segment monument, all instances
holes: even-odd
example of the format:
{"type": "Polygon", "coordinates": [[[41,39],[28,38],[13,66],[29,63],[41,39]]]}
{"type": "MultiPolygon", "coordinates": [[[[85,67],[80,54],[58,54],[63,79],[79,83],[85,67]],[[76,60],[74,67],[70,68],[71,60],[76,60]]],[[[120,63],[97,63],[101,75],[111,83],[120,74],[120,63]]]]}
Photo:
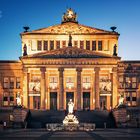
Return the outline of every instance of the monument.
{"type": "Polygon", "coordinates": [[[70,99],[70,101],[68,103],[68,112],[67,117],[66,115],[63,121],[63,125],[66,126],[77,126],[79,123],[78,119],[76,117],[73,113],[74,107],[74,102],[73,104],[72,99],[70,99]]]}

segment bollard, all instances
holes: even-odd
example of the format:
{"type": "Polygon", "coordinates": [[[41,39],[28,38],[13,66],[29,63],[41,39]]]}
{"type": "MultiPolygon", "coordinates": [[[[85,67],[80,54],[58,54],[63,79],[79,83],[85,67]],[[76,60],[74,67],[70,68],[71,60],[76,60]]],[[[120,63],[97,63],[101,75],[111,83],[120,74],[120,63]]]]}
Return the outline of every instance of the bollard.
{"type": "Polygon", "coordinates": [[[5,122],[3,122],[3,128],[5,129],[7,125],[7,123],[5,122]]]}
{"type": "Polygon", "coordinates": [[[106,122],[104,122],[104,129],[106,129],[106,122]]]}

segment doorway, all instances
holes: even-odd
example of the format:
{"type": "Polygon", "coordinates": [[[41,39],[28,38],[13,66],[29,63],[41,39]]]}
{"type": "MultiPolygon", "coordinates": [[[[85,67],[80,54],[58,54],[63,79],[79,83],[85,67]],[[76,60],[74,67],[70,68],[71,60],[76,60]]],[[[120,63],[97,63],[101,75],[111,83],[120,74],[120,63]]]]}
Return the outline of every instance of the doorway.
{"type": "Polygon", "coordinates": [[[90,92],[83,92],[83,110],[90,110],[90,92]]]}
{"type": "Polygon", "coordinates": [[[102,110],[106,110],[107,108],[107,96],[100,96],[100,109],[102,110]]]}
{"type": "Polygon", "coordinates": [[[33,108],[36,109],[40,109],[40,96],[33,96],[33,108]]]}
{"type": "Polygon", "coordinates": [[[68,110],[68,103],[70,100],[71,98],[73,103],[74,101],[74,92],[66,92],[66,110],[68,110]]]}
{"type": "Polygon", "coordinates": [[[50,110],[57,110],[57,92],[50,92],[50,110]]]}

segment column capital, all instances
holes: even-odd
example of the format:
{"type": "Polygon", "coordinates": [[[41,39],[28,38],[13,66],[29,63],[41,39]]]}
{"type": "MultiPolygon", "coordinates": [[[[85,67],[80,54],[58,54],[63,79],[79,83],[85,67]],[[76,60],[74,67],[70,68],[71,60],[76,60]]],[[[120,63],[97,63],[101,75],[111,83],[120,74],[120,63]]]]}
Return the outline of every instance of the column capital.
{"type": "Polygon", "coordinates": [[[62,67],[58,68],[59,73],[60,72],[63,72],[65,70],[63,69],[65,68],[62,67]]]}
{"type": "Polygon", "coordinates": [[[77,72],[82,72],[82,68],[79,67],[77,68],[76,69],[77,72]]]}
{"type": "Polygon", "coordinates": [[[95,67],[94,70],[95,72],[100,71],[100,67],[95,67]]]}
{"type": "Polygon", "coordinates": [[[45,67],[41,67],[40,70],[42,72],[46,72],[46,68],[45,67]]]}
{"type": "Polygon", "coordinates": [[[112,72],[117,72],[117,67],[113,67],[112,70],[112,72]]]}

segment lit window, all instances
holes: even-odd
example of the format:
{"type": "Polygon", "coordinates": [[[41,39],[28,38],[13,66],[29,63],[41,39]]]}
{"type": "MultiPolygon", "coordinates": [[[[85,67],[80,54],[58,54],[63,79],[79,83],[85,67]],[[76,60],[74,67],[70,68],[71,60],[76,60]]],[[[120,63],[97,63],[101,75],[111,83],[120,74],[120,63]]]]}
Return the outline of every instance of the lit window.
{"type": "Polygon", "coordinates": [[[62,48],[66,47],[66,41],[62,41],[62,48]]]}
{"type": "Polygon", "coordinates": [[[12,76],[10,79],[10,89],[14,89],[14,78],[12,76]]]}
{"type": "Polygon", "coordinates": [[[84,49],[84,41],[80,41],[80,48],[83,49],[84,49]]]}
{"type": "Polygon", "coordinates": [[[128,91],[126,94],[126,100],[129,104],[130,100],[130,93],[128,91]]]}
{"type": "Polygon", "coordinates": [[[37,41],[37,50],[40,51],[42,50],[42,41],[37,41]]]}
{"type": "Polygon", "coordinates": [[[102,41],[98,41],[98,50],[101,51],[102,51],[102,41]]]}
{"type": "Polygon", "coordinates": [[[119,88],[124,88],[124,80],[123,76],[119,76],[119,88]]]}
{"type": "Polygon", "coordinates": [[[96,41],[92,41],[92,50],[95,51],[96,49],[96,41]]]}
{"type": "Polygon", "coordinates": [[[60,47],[60,41],[56,41],[56,49],[59,49],[60,47]]]}
{"type": "Polygon", "coordinates": [[[19,89],[20,87],[20,77],[17,77],[16,80],[16,88],[19,89]]]}
{"type": "Polygon", "coordinates": [[[86,41],[86,49],[89,50],[90,50],[90,41],[86,41]]]}
{"type": "Polygon", "coordinates": [[[78,41],[74,41],[74,47],[78,47],[78,41]]]}
{"type": "Polygon", "coordinates": [[[136,92],[132,92],[132,106],[136,106],[137,97],[136,96],[136,92]]]}
{"type": "Polygon", "coordinates": [[[9,88],[9,78],[8,77],[4,77],[4,83],[3,84],[4,88],[9,88]]]}
{"type": "Polygon", "coordinates": [[[50,50],[53,50],[54,48],[54,41],[50,41],[50,50]]]}
{"type": "Polygon", "coordinates": [[[125,88],[131,88],[131,83],[132,85],[131,81],[131,78],[129,77],[125,77],[125,88]]]}
{"type": "Polygon", "coordinates": [[[14,105],[14,95],[11,91],[9,99],[10,98],[9,100],[10,104],[10,106],[12,106],[14,105]]]}
{"type": "Polygon", "coordinates": [[[137,88],[137,81],[136,77],[132,77],[132,88],[137,88]]]}
{"type": "Polygon", "coordinates": [[[9,101],[8,97],[8,93],[6,91],[3,95],[3,104],[4,106],[8,106],[9,104],[9,102],[8,99],[9,101]]]}
{"type": "Polygon", "coordinates": [[[48,50],[48,41],[44,41],[44,50],[48,50]]]}

